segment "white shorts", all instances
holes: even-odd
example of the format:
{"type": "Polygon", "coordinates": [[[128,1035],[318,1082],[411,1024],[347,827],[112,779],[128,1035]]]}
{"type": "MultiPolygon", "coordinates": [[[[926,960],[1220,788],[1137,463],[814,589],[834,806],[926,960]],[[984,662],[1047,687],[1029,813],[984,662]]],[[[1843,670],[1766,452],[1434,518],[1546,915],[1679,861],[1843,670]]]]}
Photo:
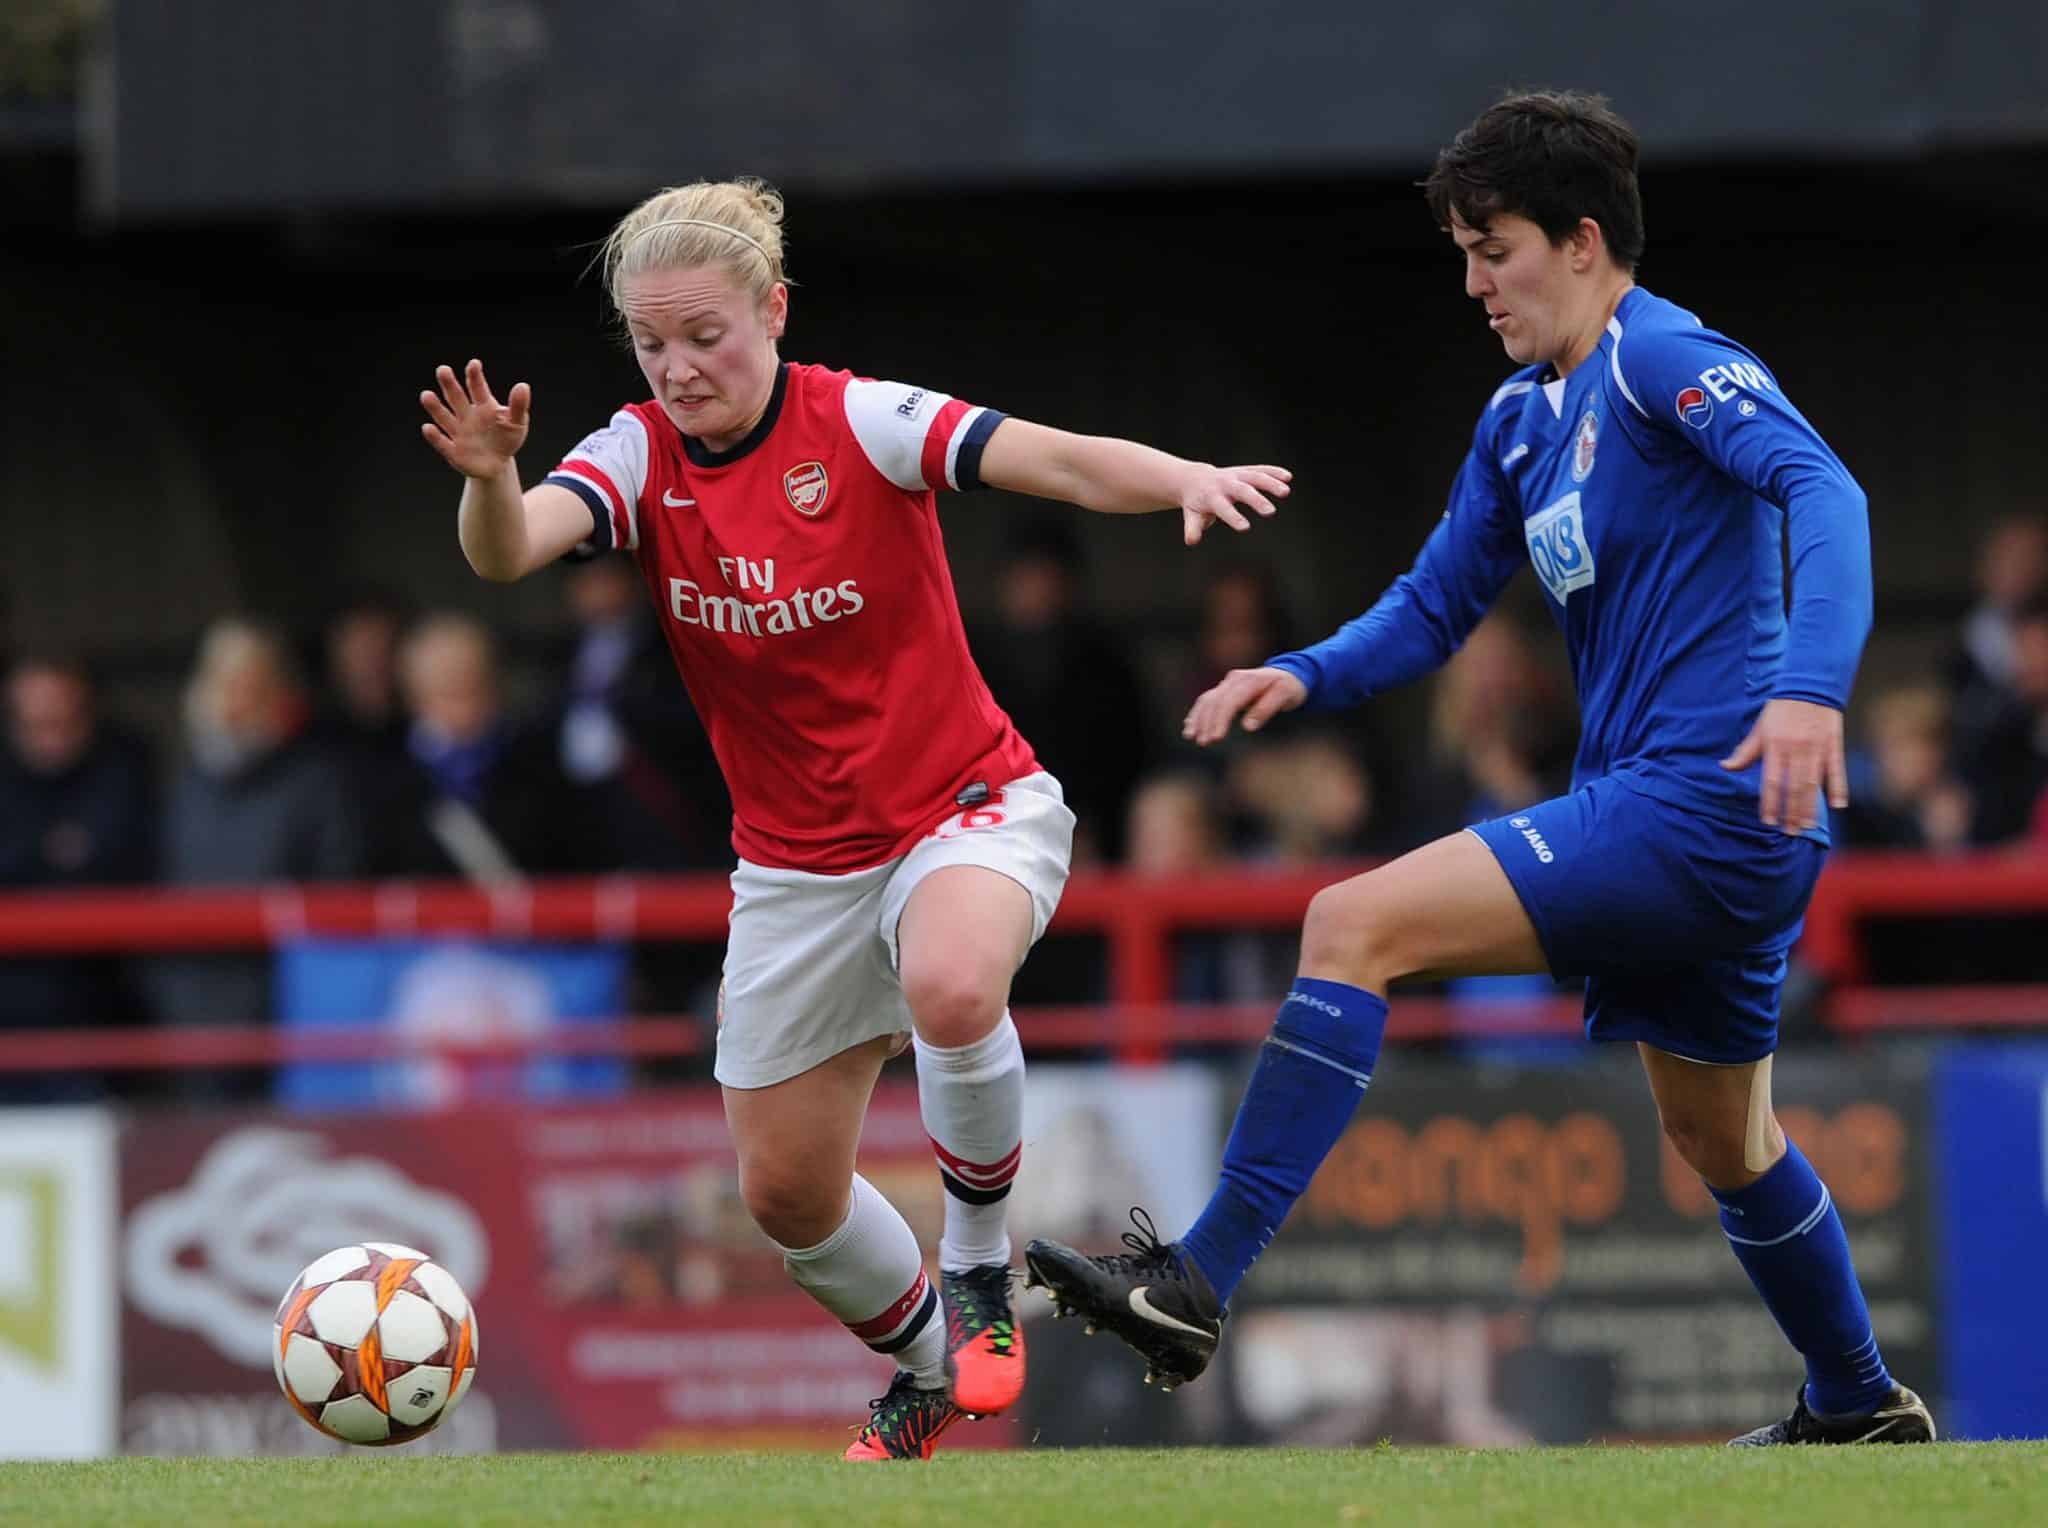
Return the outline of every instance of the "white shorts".
{"type": "Polygon", "coordinates": [[[910,1011],[899,980],[898,925],[910,895],[926,875],[948,865],[978,865],[1004,874],[1028,891],[1033,909],[1032,943],[1044,934],[1068,878],[1075,819],[1054,776],[1041,772],[1007,783],[986,802],[950,817],[907,852],[878,866],[837,876],[740,863],[735,871],[714,1075],[725,1086],[752,1090],[788,1080],[867,1040],[911,1031],[910,1011]]]}

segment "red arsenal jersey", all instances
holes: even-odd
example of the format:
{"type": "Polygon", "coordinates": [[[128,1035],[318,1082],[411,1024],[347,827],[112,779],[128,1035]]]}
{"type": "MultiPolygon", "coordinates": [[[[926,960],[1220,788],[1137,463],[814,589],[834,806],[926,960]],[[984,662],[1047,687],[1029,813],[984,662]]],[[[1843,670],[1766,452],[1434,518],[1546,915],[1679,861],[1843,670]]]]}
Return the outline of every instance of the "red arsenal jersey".
{"type": "Polygon", "coordinates": [[[1003,416],[932,391],[808,365],[783,364],[764,418],[739,445],[719,453],[677,430],[656,400],[630,405],[578,445],[546,480],[580,494],[594,513],[594,545],[634,551],[661,618],[670,649],[712,742],[735,804],[734,848],[743,859],[768,866],[838,874],[895,857],[984,786],[991,790],[1038,768],[1031,749],[993,699],[969,654],[937,520],[934,490],[978,488],[981,450],[1003,416]]]}

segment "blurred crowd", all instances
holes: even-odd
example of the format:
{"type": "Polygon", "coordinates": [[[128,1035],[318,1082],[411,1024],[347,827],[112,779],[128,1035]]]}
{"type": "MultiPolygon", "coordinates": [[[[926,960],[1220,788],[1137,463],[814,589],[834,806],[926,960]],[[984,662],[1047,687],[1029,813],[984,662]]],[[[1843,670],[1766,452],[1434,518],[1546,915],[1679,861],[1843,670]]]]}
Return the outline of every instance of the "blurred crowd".
{"type": "MultiPolygon", "coordinates": [[[[239,618],[216,621],[199,640],[184,688],[178,737],[144,738],[107,715],[89,668],[66,654],[20,654],[5,673],[5,749],[0,751],[0,887],[13,890],[146,883],[170,886],[454,876],[487,883],[564,872],[727,870],[730,802],[631,562],[607,556],[562,571],[570,620],[538,705],[510,705],[494,633],[475,621],[366,594],[333,613],[314,644],[239,618]]],[[[1577,730],[1569,684],[1540,612],[1497,611],[1427,689],[1419,736],[1391,728],[1377,707],[1343,716],[1294,715],[1207,752],[1179,741],[1178,721],[1194,697],[1225,674],[1310,640],[1267,572],[1224,571],[1205,588],[1191,632],[1137,644],[1091,604],[1082,547],[1068,520],[1023,518],[1014,527],[985,622],[969,636],[994,693],[1063,784],[1078,818],[1076,864],[1122,866],[1141,876],[1181,878],[1212,870],[1384,856],[1565,789],[1577,730]]],[[[1974,603],[1948,646],[1902,683],[1864,688],[1852,714],[1852,806],[1835,821],[1842,845],[1945,852],[2000,845],[2048,847],[2048,518],[2015,515],[1992,526],[1980,546],[1974,603]]],[[[0,1027],[264,1022],[273,1005],[266,957],[208,953],[130,962],[64,957],[0,960],[0,1027]]],[[[1294,959],[1291,937],[1251,933],[1183,943],[1176,956],[1177,995],[1194,1000],[1263,999],[1283,987],[1294,959]]],[[[688,1007],[707,967],[648,959],[649,1002],[688,1007]]]]}

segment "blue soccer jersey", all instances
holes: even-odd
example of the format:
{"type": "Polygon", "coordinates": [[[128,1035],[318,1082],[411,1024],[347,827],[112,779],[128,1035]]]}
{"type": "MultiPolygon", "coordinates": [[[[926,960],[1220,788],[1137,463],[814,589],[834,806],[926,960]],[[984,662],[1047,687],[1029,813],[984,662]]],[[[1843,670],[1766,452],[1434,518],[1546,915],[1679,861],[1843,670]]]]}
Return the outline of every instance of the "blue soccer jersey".
{"type": "Polygon", "coordinates": [[[1454,652],[1524,562],[1533,566],[1567,642],[1583,719],[1574,787],[1607,775],[1684,808],[1755,820],[1760,767],[1733,774],[1720,768],[1769,698],[1786,697],[1844,707],[1871,619],[1872,594],[1866,496],[1757,356],[1674,305],[1636,287],[1625,294],[1596,351],[1561,380],[1546,366],[1523,369],[1496,391],[1480,419],[1444,516],[1414,564],[1369,611],[1320,644],[1272,661],[1304,681],[1312,708],[1344,707],[1435,669],[1454,652]],[[1787,538],[1792,595],[1788,619],[1785,596],[1787,538]]]}

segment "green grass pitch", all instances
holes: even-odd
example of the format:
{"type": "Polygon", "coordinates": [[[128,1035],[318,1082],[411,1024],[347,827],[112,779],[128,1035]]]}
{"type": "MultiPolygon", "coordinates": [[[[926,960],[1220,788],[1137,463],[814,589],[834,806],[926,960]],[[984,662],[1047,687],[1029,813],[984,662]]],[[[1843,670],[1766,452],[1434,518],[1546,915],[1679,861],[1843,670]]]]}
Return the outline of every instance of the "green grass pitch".
{"type": "Polygon", "coordinates": [[[132,1459],[87,1463],[0,1464],[0,1520],[44,1525],[276,1523],[294,1528],[538,1523],[816,1525],[1118,1525],[1270,1524],[1293,1528],[1316,1524],[1567,1525],[1571,1528],[1879,1522],[2004,1525],[2048,1522],[2048,1442],[1853,1449],[1792,1449],[1763,1453],[1697,1448],[1593,1448],[1479,1452],[1446,1449],[1082,1451],[943,1454],[930,1465],[848,1466],[833,1459],[784,1454],[546,1455],[411,1459],[368,1453],[336,1459],[235,1461],[132,1459]]]}

